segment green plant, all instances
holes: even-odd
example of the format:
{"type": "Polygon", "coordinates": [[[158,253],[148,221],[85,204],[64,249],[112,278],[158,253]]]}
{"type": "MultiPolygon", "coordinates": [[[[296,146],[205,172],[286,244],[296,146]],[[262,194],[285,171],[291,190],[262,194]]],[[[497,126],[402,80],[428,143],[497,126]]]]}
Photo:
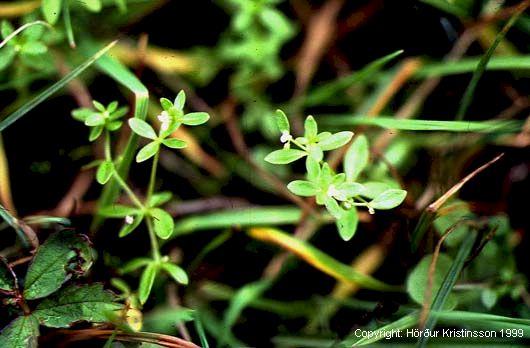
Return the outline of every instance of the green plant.
{"type": "Polygon", "coordinates": [[[88,238],[71,230],[65,230],[51,235],[37,250],[35,255],[29,266],[24,279],[19,278],[8,264],[2,259],[0,263],[0,291],[5,297],[3,301],[5,305],[12,307],[19,314],[2,332],[0,336],[0,346],[16,348],[29,347],[36,347],[39,334],[39,325],[54,328],[66,328],[78,321],[97,322],[108,322],[113,312],[120,310],[122,306],[116,302],[116,297],[110,291],[104,290],[102,285],[98,284],[77,285],[73,284],[63,286],[68,280],[81,278],[86,275],[93,263],[94,252],[90,246],[88,238]]]}
{"type": "Polygon", "coordinates": [[[148,298],[157,275],[161,272],[165,272],[179,284],[188,284],[188,277],[184,270],[180,267],[169,261],[169,257],[160,255],[158,238],[167,239],[172,235],[174,230],[174,220],[167,212],[159,207],[171,200],[171,192],[154,192],[159,155],[162,146],[172,149],[181,149],[186,147],[186,141],[170,137],[181,125],[194,126],[208,122],[209,116],[206,112],[195,112],[187,113],[183,111],[186,98],[184,91],[180,91],[173,102],[165,98],[159,99],[163,110],[157,118],[160,122],[158,134],[149,123],[138,118],[129,119],[128,124],[132,132],[150,141],[139,150],[136,156],[136,162],[141,163],[153,157],[150,179],[144,201],[139,198],[119,174],[116,169],[120,159],[113,159],[112,149],[111,132],[118,130],[124,124],[120,120],[127,112],[127,108],[123,107],[119,108],[117,102],[112,102],[106,107],[97,101],[93,102],[95,109],[82,108],[73,111],[72,116],[91,128],[89,139],[94,142],[100,135],[104,133],[105,143],[105,159],[97,162],[99,164],[96,176],[98,182],[105,186],[113,177],[125,192],[133,205],[114,204],[107,206],[100,207],[98,214],[104,217],[124,219],[124,225],[119,233],[120,238],[130,234],[145,220],[151,241],[152,258],[135,258],[121,268],[123,274],[143,268],[143,272],[140,279],[138,294],[140,303],[144,304],[148,298]]]}
{"type": "Polygon", "coordinates": [[[406,196],[406,191],[394,188],[383,182],[366,182],[362,184],[356,181],[369,162],[369,145],[366,137],[361,135],[354,140],[346,153],[344,163],[344,172],[336,173],[324,159],[324,152],[337,149],[349,143],[353,136],[352,132],[344,131],[333,134],[329,132],[319,132],[317,123],[311,115],[307,117],[304,124],[304,135],[296,138],[291,135],[289,120],[283,111],[278,110],[276,114],[276,122],[281,134],[280,140],[284,145],[283,149],[274,151],[266,156],[265,160],[273,164],[287,164],[305,157],[306,180],[294,180],[286,186],[294,194],[304,197],[315,197],[317,204],[325,206],[327,210],[336,220],[337,227],[341,236],[345,240],[351,239],[356,232],[358,221],[357,207],[366,207],[370,213],[374,214],[376,210],[386,210],[394,208],[402,203],[406,196]],[[291,148],[293,144],[296,148],[291,148]]]}

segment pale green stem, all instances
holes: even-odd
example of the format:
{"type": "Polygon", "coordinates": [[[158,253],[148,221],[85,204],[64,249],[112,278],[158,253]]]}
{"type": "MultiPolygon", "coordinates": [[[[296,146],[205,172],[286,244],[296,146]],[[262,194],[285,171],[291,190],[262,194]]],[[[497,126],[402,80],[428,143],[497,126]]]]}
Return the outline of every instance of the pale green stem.
{"type": "Polygon", "coordinates": [[[149,234],[152,250],[153,257],[155,261],[159,262],[161,258],[157,237],[156,234],[155,234],[151,215],[146,218],[146,220],[149,234]]]}

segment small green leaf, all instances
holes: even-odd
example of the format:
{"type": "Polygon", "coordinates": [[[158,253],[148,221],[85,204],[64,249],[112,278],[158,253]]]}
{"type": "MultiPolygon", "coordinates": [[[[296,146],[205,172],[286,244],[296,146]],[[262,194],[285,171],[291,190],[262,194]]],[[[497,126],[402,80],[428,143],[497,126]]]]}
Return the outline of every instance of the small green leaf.
{"type": "MultiPolygon", "coordinates": [[[[425,299],[425,291],[428,284],[429,270],[433,255],[431,254],[425,256],[416,266],[407,278],[406,286],[407,292],[414,301],[419,304],[423,304],[425,299]]],[[[439,254],[437,261],[433,278],[431,293],[431,303],[439,290],[446,275],[451,267],[452,261],[450,257],[444,254],[439,254]]],[[[444,308],[447,309],[451,309],[455,307],[457,302],[455,295],[450,294],[447,299],[444,308]]]]}
{"type": "Polygon", "coordinates": [[[143,220],[144,216],[143,214],[139,214],[137,215],[132,215],[133,221],[134,222],[130,223],[125,222],[122,228],[119,233],[120,238],[124,237],[132,232],[140,225],[143,220]]]}
{"type": "Polygon", "coordinates": [[[95,12],[99,12],[101,9],[101,1],[99,0],[83,0],[82,2],[83,6],[87,8],[90,11],[95,12]]]}
{"type": "Polygon", "coordinates": [[[158,265],[154,263],[149,263],[142,273],[139,286],[138,293],[139,299],[142,306],[146,302],[150,294],[156,277],[158,272],[158,265]]]}
{"type": "Polygon", "coordinates": [[[104,290],[102,284],[93,284],[89,285],[79,286],[73,285],[65,288],[50,297],[45,299],[38,305],[33,314],[40,322],[44,326],[56,328],[66,328],[75,322],[84,321],[92,323],[101,323],[109,321],[109,315],[114,311],[119,310],[122,306],[115,302],[115,297],[110,291],[104,290]]]}
{"type": "Polygon", "coordinates": [[[16,52],[14,48],[10,46],[6,46],[0,49],[0,71],[1,71],[8,67],[12,62],[16,55],[16,52]]]}
{"type": "Polygon", "coordinates": [[[385,183],[381,182],[366,182],[362,184],[364,188],[362,195],[368,198],[373,199],[389,189],[391,189],[391,186],[385,183]]]}
{"type": "Polygon", "coordinates": [[[192,112],[194,113],[189,113],[184,115],[182,118],[182,123],[186,125],[190,125],[193,126],[202,124],[208,121],[210,117],[207,112],[192,112]]]}
{"type": "Polygon", "coordinates": [[[162,263],[161,266],[177,283],[184,284],[184,285],[188,284],[189,280],[187,275],[185,271],[180,267],[174,264],[170,263],[166,262],[168,263],[162,263]]]}
{"type": "Polygon", "coordinates": [[[123,266],[121,267],[120,272],[121,274],[125,274],[130,273],[144,267],[148,265],[152,262],[152,259],[144,257],[140,258],[136,258],[128,262],[123,266]]]}
{"type": "Polygon", "coordinates": [[[138,208],[119,204],[114,204],[110,206],[103,207],[98,210],[98,214],[105,217],[116,218],[123,218],[127,216],[135,215],[141,213],[141,212],[138,208]]]}
{"type": "Polygon", "coordinates": [[[153,128],[146,122],[138,118],[132,118],[130,119],[129,119],[128,123],[133,132],[143,137],[153,140],[157,138],[157,136],[153,128]]]}
{"type": "Polygon", "coordinates": [[[115,131],[121,128],[123,122],[119,121],[115,121],[106,124],[106,128],[110,131],[115,131]]]}
{"type": "Polygon", "coordinates": [[[316,122],[313,116],[308,116],[305,121],[304,124],[304,137],[311,141],[312,140],[316,139],[318,131],[318,127],[316,122]]]}
{"type": "Polygon", "coordinates": [[[350,209],[344,211],[342,215],[336,222],[339,233],[343,240],[347,241],[351,239],[354,235],[357,229],[359,219],[357,211],[355,207],[351,207],[350,209]]]}
{"type": "Polygon", "coordinates": [[[161,209],[157,208],[150,209],[150,214],[153,219],[155,233],[162,239],[166,239],[170,237],[173,232],[174,228],[174,221],[171,215],[165,211],[161,209]]]}
{"type": "Polygon", "coordinates": [[[290,128],[289,121],[287,117],[283,111],[278,109],[275,113],[274,116],[278,128],[282,133],[285,132],[290,133],[290,128]]]}
{"type": "Polygon", "coordinates": [[[322,150],[325,151],[333,150],[338,148],[348,143],[351,139],[353,135],[353,133],[349,131],[342,131],[344,132],[339,132],[331,135],[320,142],[318,143],[322,150]]]}
{"type": "Polygon", "coordinates": [[[12,25],[9,21],[5,20],[3,20],[1,24],[1,29],[0,27],[1,34],[3,39],[5,39],[14,32],[14,29],[12,25]]]}
{"type": "Polygon", "coordinates": [[[153,194],[151,198],[149,199],[148,204],[149,207],[154,207],[162,205],[168,202],[172,197],[172,193],[168,191],[163,191],[165,192],[161,192],[153,194]]]}
{"type": "Polygon", "coordinates": [[[186,96],[184,90],[181,90],[177,95],[174,101],[174,105],[177,109],[182,110],[184,106],[186,100],[186,96]]]}
{"type": "Polygon", "coordinates": [[[79,108],[72,111],[71,114],[73,118],[79,121],[85,122],[86,119],[93,114],[94,114],[94,111],[92,109],[86,108],[79,108]]]}
{"type": "Polygon", "coordinates": [[[25,284],[24,295],[26,299],[36,299],[44,297],[56,291],[66,281],[72,276],[72,270],[79,274],[86,273],[92,264],[93,260],[92,250],[86,237],[71,230],[65,230],[51,235],[38,249],[36,254],[28,269],[25,280],[25,284]]]}
{"type": "Polygon", "coordinates": [[[331,215],[337,220],[341,219],[344,213],[344,209],[341,208],[335,199],[331,197],[327,197],[325,201],[325,204],[326,208],[331,215]]]}
{"type": "Polygon", "coordinates": [[[89,136],[89,141],[91,141],[91,142],[97,139],[101,135],[103,130],[103,126],[94,126],[96,127],[92,127],[89,136]]]}
{"type": "Polygon", "coordinates": [[[44,17],[48,22],[52,25],[56,23],[59,17],[61,10],[62,0],[43,0],[42,3],[42,9],[44,17]]]}
{"type": "Polygon", "coordinates": [[[165,98],[160,98],[160,103],[163,109],[166,111],[173,107],[173,104],[169,99],[165,98]]]}
{"type": "Polygon", "coordinates": [[[20,316],[14,320],[3,329],[0,335],[0,347],[11,348],[37,348],[38,344],[39,328],[39,321],[32,315],[25,316],[20,316]]]}
{"type": "Polygon", "coordinates": [[[104,125],[105,121],[105,120],[102,114],[98,113],[94,113],[92,114],[86,118],[85,123],[85,125],[91,127],[104,125]]]}
{"type": "Polygon", "coordinates": [[[322,161],[322,160],[324,156],[323,150],[319,145],[315,144],[309,144],[307,148],[310,157],[311,157],[317,161],[318,162],[322,161]]]}
{"type": "Polygon", "coordinates": [[[308,197],[316,195],[317,193],[320,189],[315,183],[308,181],[300,180],[296,180],[291,182],[286,187],[293,193],[299,196],[308,197]]]}
{"type": "Polygon", "coordinates": [[[168,139],[164,139],[162,142],[164,145],[170,148],[177,149],[181,149],[186,147],[187,145],[188,144],[184,141],[179,139],[174,138],[170,138],[168,139]]]}
{"type": "Polygon", "coordinates": [[[160,143],[156,141],[153,141],[148,144],[141,149],[138,153],[136,157],[136,162],[140,163],[152,157],[158,152],[160,147],[160,143]]]}
{"type": "Polygon", "coordinates": [[[117,110],[118,106],[118,102],[116,101],[112,101],[112,102],[108,104],[107,108],[106,108],[109,113],[110,114],[114,113],[117,110]]]}
{"type": "Polygon", "coordinates": [[[265,157],[265,161],[274,164],[285,164],[293,162],[307,155],[306,152],[300,150],[294,149],[283,149],[277,150],[269,154],[265,157]]]}
{"type": "Polygon", "coordinates": [[[394,208],[401,204],[404,200],[407,194],[406,190],[394,189],[388,189],[379,195],[374,199],[370,202],[370,206],[375,209],[386,210],[394,208]]]}
{"type": "Polygon", "coordinates": [[[356,183],[345,182],[345,183],[340,184],[337,186],[337,190],[341,192],[345,197],[349,198],[360,195],[364,192],[365,188],[362,184],[356,183]]]}
{"type": "Polygon", "coordinates": [[[307,177],[309,181],[317,181],[320,176],[321,169],[320,166],[319,162],[316,160],[311,156],[307,156],[306,161],[306,165],[307,177]]]}
{"type": "Polygon", "coordinates": [[[367,138],[363,135],[359,135],[352,143],[347,152],[344,159],[344,168],[346,176],[348,181],[352,182],[356,180],[361,172],[365,169],[368,163],[369,159],[369,147],[367,138]]]}
{"type": "Polygon", "coordinates": [[[109,181],[113,174],[114,170],[114,165],[112,161],[103,161],[99,166],[96,175],[96,179],[99,184],[103,185],[107,183],[109,181]]]}
{"type": "Polygon", "coordinates": [[[31,41],[24,43],[21,48],[21,50],[24,54],[35,55],[43,54],[44,53],[48,51],[47,47],[43,43],[36,41],[31,41]]]}
{"type": "Polygon", "coordinates": [[[95,108],[100,112],[105,112],[106,110],[105,106],[101,103],[96,100],[93,100],[92,103],[95,108]]]}

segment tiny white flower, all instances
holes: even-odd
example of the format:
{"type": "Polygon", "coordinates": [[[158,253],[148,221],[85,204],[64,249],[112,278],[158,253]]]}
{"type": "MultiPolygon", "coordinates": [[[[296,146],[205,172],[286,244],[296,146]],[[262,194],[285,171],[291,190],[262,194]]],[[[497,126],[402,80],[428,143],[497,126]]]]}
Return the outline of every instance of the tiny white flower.
{"type": "Polygon", "coordinates": [[[291,135],[290,135],[288,131],[282,131],[282,136],[281,134],[280,140],[282,143],[286,143],[293,139],[291,135]]]}
{"type": "Polygon", "coordinates": [[[369,214],[374,215],[372,214],[376,214],[375,213],[374,207],[373,209],[371,206],[368,206],[368,210],[369,214]]]}
{"type": "Polygon", "coordinates": [[[167,111],[163,111],[162,113],[157,116],[158,119],[161,123],[161,129],[162,131],[166,131],[169,127],[169,125],[171,121],[169,114],[168,115],[167,111]]]}
{"type": "Polygon", "coordinates": [[[134,221],[134,217],[129,215],[125,217],[125,223],[129,225],[131,225],[134,221]]]}

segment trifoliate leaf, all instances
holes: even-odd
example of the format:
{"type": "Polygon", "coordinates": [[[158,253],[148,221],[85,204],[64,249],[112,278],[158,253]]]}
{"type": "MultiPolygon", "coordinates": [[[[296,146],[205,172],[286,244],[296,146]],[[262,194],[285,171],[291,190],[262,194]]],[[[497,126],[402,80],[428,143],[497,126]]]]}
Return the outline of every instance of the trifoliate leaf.
{"type": "Polygon", "coordinates": [[[274,164],[285,164],[293,162],[307,155],[306,152],[300,150],[294,149],[283,149],[277,150],[272,152],[265,157],[265,161],[274,164]]]}
{"type": "Polygon", "coordinates": [[[344,132],[339,132],[331,135],[318,143],[320,147],[323,151],[327,151],[336,149],[348,143],[351,139],[353,135],[353,133],[349,131],[342,131],[344,132]]]}
{"type": "Polygon", "coordinates": [[[150,293],[151,293],[152,287],[156,278],[158,270],[158,265],[154,263],[150,263],[144,270],[141,277],[138,292],[138,296],[141,304],[145,304],[145,303],[149,297],[150,293]]]}
{"type": "Polygon", "coordinates": [[[187,285],[189,280],[187,275],[185,271],[180,267],[174,264],[166,262],[161,264],[162,269],[167,273],[178,283],[186,285],[186,283],[187,285]]]}
{"type": "Polygon", "coordinates": [[[99,184],[103,185],[107,183],[109,181],[113,174],[114,169],[114,165],[112,161],[103,161],[99,166],[96,175],[96,179],[99,184]]]}
{"type": "Polygon", "coordinates": [[[59,289],[74,273],[81,275],[85,274],[92,264],[93,260],[92,250],[90,249],[88,238],[71,230],[65,230],[51,235],[38,249],[36,254],[28,269],[25,280],[25,285],[24,294],[25,298],[30,300],[45,297],[59,289]]]}
{"type": "Polygon", "coordinates": [[[405,198],[407,193],[405,190],[395,189],[390,189],[383,192],[370,202],[370,206],[375,209],[384,210],[391,209],[396,207],[402,203],[405,198]]]}
{"type": "Polygon", "coordinates": [[[347,152],[344,159],[344,168],[346,176],[348,181],[352,182],[356,180],[361,172],[364,170],[368,163],[369,159],[369,147],[367,138],[363,135],[359,135],[352,143],[347,152]]]}
{"type": "Polygon", "coordinates": [[[142,148],[138,153],[136,157],[136,162],[140,163],[152,157],[158,152],[160,147],[160,143],[156,141],[153,141],[142,148]]]}
{"type": "Polygon", "coordinates": [[[280,131],[281,132],[285,132],[290,133],[290,127],[288,118],[282,110],[276,110],[274,116],[276,123],[277,126],[280,131]]]}
{"type": "Polygon", "coordinates": [[[296,180],[291,182],[287,185],[287,187],[290,191],[296,195],[306,197],[315,196],[320,189],[315,183],[308,181],[300,180],[296,180]]]}
{"type": "Polygon", "coordinates": [[[109,315],[114,311],[119,310],[122,306],[115,302],[115,296],[110,291],[104,290],[102,284],[90,284],[92,285],[77,286],[75,285],[64,288],[52,296],[43,300],[32,313],[39,321],[42,325],[57,328],[67,328],[72,324],[81,321],[85,321],[93,323],[100,323],[109,321],[109,315]]]}
{"type": "Polygon", "coordinates": [[[0,347],[13,348],[37,348],[38,344],[39,328],[39,321],[32,315],[25,316],[20,316],[14,320],[3,329],[0,335],[0,347]]]}
{"type": "MultiPolygon", "coordinates": [[[[425,297],[425,291],[428,284],[429,270],[433,254],[424,257],[416,266],[407,278],[406,288],[409,295],[416,303],[423,304],[425,297]]],[[[439,254],[436,265],[433,280],[431,294],[431,304],[452,264],[452,261],[450,257],[444,254],[439,254]]],[[[454,308],[457,302],[455,295],[451,294],[448,297],[444,307],[446,309],[450,309],[454,308]]]]}
{"type": "Polygon", "coordinates": [[[157,236],[163,239],[169,238],[173,232],[174,228],[174,221],[171,215],[165,211],[161,209],[157,208],[150,209],[150,214],[153,219],[154,229],[157,236]]]}
{"type": "Polygon", "coordinates": [[[157,138],[156,134],[153,128],[146,122],[137,118],[131,118],[128,122],[130,127],[133,131],[135,133],[143,137],[153,140],[157,138]]]}
{"type": "Polygon", "coordinates": [[[182,118],[182,123],[186,125],[190,125],[193,126],[202,124],[208,121],[210,117],[207,112],[192,112],[194,113],[189,113],[184,115],[182,118]]]}

